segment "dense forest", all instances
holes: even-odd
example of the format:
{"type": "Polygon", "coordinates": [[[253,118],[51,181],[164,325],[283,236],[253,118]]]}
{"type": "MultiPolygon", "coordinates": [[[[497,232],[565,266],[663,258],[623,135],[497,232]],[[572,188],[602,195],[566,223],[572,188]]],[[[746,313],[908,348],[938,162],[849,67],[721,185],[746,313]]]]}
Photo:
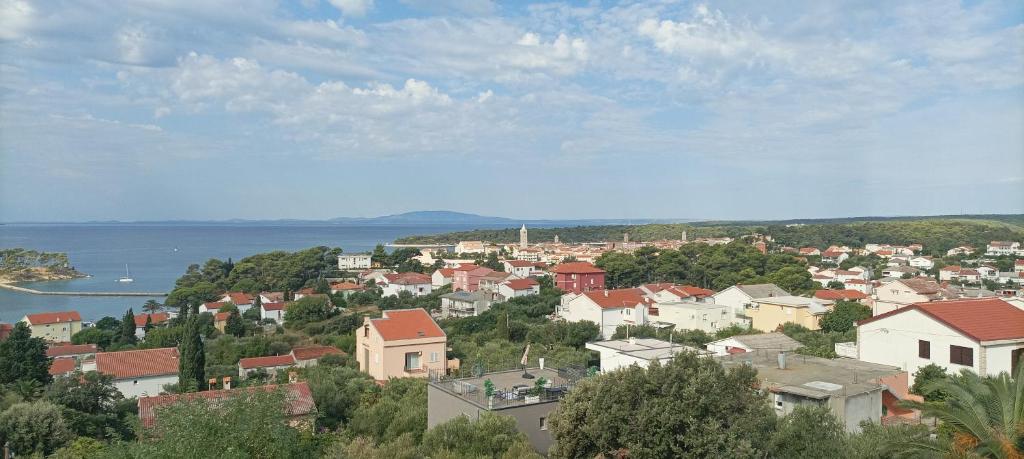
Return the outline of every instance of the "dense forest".
{"type": "MultiPolygon", "coordinates": [[[[535,242],[551,242],[557,234],[560,240],[567,243],[613,241],[621,240],[624,233],[628,232],[632,241],[648,241],[680,238],[684,230],[690,239],[702,237],[737,237],[754,233],[770,234],[779,245],[796,247],[811,246],[822,248],[835,244],[862,246],[866,243],[908,244],[919,243],[924,245],[926,254],[944,254],[946,250],[963,244],[981,248],[993,240],[1024,240],[1024,216],[1013,215],[990,218],[951,217],[947,218],[880,219],[869,221],[850,221],[840,220],[814,223],[786,222],[712,222],[669,224],[583,226],[564,228],[530,228],[530,241],[535,242]]],[[[462,240],[481,240],[502,243],[518,242],[519,232],[517,228],[468,231],[402,238],[396,243],[455,243],[462,240]]]]}

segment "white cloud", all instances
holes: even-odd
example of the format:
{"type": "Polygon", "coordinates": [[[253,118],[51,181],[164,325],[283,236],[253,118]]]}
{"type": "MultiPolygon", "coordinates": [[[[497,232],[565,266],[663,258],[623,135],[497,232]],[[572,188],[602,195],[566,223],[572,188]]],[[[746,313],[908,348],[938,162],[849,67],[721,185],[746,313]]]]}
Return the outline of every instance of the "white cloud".
{"type": "Polygon", "coordinates": [[[15,40],[21,38],[30,25],[34,12],[34,8],[27,2],[23,0],[0,0],[0,40],[15,40]]]}
{"type": "Polygon", "coordinates": [[[365,16],[367,12],[373,8],[374,4],[374,0],[329,0],[329,2],[346,16],[360,17],[365,16]]]}

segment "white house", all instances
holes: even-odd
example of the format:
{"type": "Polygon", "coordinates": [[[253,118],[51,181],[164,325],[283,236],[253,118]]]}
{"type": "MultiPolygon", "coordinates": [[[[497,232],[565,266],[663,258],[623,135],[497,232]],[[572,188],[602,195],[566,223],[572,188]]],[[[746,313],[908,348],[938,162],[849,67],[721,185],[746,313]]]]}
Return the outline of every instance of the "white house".
{"type": "Polygon", "coordinates": [[[534,278],[525,278],[523,279],[514,279],[508,280],[498,285],[497,292],[500,297],[506,299],[518,297],[522,296],[535,295],[540,293],[540,285],[534,278]]]}
{"type": "Polygon", "coordinates": [[[656,305],[657,315],[651,314],[650,319],[657,322],[674,325],[676,330],[701,330],[708,333],[714,333],[723,328],[730,326],[732,322],[731,311],[728,306],[711,303],[703,303],[688,301],[661,302],[656,305]]]}
{"type": "Polygon", "coordinates": [[[238,364],[240,379],[244,380],[253,374],[264,370],[268,375],[273,376],[279,371],[296,366],[297,362],[292,354],[287,355],[267,356],[261,357],[241,358],[238,364]]]}
{"type": "Polygon", "coordinates": [[[218,301],[224,303],[229,302],[235,305],[238,309],[239,313],[243,313],[252,307],[254,300],[254,296],[243,292],[229,292],[224,294],[224,296],[218,301]]]}
{"type": "Polygon", "coordinates": [[[794,351],[804,345],[780,332],[769,333],[746,335],[738,335],[723,339],[711,342],[705,345],[706,349],[716,356],[721,356],[739,353],[758,351],[768,351],[787,352],[794,351]]]}
{"type": "Polygon", "coordinates": [[[873,315],[878,315],[913,304],[945,299],[954,299],[958,297],[954,291],[944,288],[931,278],[920,278],[901,279],[880,285],[875,291],[876,300],[874,306],[873,315]]]}
{"type": "Polygon", "coordinates": [[[454,268],[442,268],[434,271],[431,276],[431,282],[432,288],[439,288],[452,283],[454,275],[454,268]]]}
{"type": "Polygon", "coordinates": [[[505,271],[521,278],[527,278],[534,274],[536,267],[536,263],[534,262],[523,260],[504,260],[503,263],[505,271]]]}
{"type": "Polygon", "coordinates": [[[581,294],[570,294],[563,295],[561,303],[557,311],[558,316],[569,322],[590,321],[600,326],[602,339],[610,339],[614,334],[618,326],[626,324],[633,325],[646,325],[648,321],[648,307],[651,301],[645,297],[642,290],[638,288],[627,289],[609,290],[585,292],[581,294]]]}
{"type": "Polygon", "coordinates": [[[357,270],[368,269],[372,266],[371,255],[367,254],[340,254],[338,257],[338,269],[347,271],[352,270],[357,270]]]}
{"type": "Polygon", "coordinates": [[[462,290],[440,295],[441,311],[441,317],[444,318],[477,316],[490,309],[490,306],[493,301],[490,294],[479,291],[470,292],[462,290]]]}
{"type": "Polygon", "coordinates": [[[686,351],[702,354],[708,354],[705,351],[680,344],[651,338],[630,338],[626,339],[598,341],[585,344],[586,348],[600,353],[600,368],[603,373],[635,365],[645,368],[653,361],[658,361],[662,363],[667,363],[678,353],[686,351]]]}
{"type": "Polygon", "coordinates": [[[1024,255],[1024,250],[1019,242],[1011,241],[992,241],[987,246],[986,254],[994,256],[1007,255],[1024,255]]]}
{"type": "Polygon", "coordinates": [[[284,324],[284,318],[287,307],[286,303],[282,302],[276,302],[274,303],[263,303],[261,306],[261,319],[265,320],[268,319],[273,320],[278,324],[284,324]]]}
{"type": "Polygon", "coordinates": [[[957,373],[962,369],[969,369],[982,376],[992,376],[1004,372],[1013,372],[1024,355],[1024,311],[996,298],[982,298],[918,303],[861,321],[857,325],[858,359],[869,362],[898,366],[909,372],[913,382],[913,375],[919,368],[933,363],[947,369],[948,373],[957,373]]]}
{"type": "Polygon", "coordinates": [[[454,248],[454,253],[484,253],[486,249],[485,244],[481,241],[459,241],[454,248]]]}
{"type": "Polygon", "coordinates": [[[961,246],[948,250],[946,253],[947,256],[966,255],[970,255],[974,253],[974,249],[968,246],[961,246]]]}
{"type": "Polygon", "coordinates": [[[177,348],[157,348],[159,349],[136,350],[97,353],[94,361],[84,362],[82,368],[83,372],[94,371],[112,376],[115,387],[127,398],[156,395],[164,392],[163,387],[169,384],[174,384],[178,382],[178,374],[179,356],[177,348]]]}
{"type": "Polygon", "coordinates": [[[227,302],[208,302],[200,305],[198,309],[198,313],[209,313],[214,314],[219,311],[219,309],[227,304],[227,302]]]}
{"type": "Polygon", "coordinates": [[[408,273],[390,274],[383,275],[385,283],[382,287],[382,295],[385,296],[393,295],[397,296],[400,292],[405,291],[410,293],[414,296],[420,296],[429,295],[432,291],[432,281],[431,277],[421,273],[406,272],[408,273]]]}
{"type": "Polygon", "coordinates": [[[745,319],[746,308],[752,304],[754,299],[775,296],[787,296],[791,294],[773,284],[761,284],[741,285],[743,284],[730,287],[717,293],[712,296],[714,304],[723,305],[730,308],[733,323],[738,324],[745,324],[749,325],[749,320],[745,319]]]}
{"type": "Polygon", "coordinates": [[[146,336],[146,328],[147,319],[151,326],[161,326],[166,325],[168,321],[171,317],[169,313],[163,312],[164,313],[140,314],[134,316],[134,320],[136,329],[135,334],[137,338],[142,339],[146,336]]]}

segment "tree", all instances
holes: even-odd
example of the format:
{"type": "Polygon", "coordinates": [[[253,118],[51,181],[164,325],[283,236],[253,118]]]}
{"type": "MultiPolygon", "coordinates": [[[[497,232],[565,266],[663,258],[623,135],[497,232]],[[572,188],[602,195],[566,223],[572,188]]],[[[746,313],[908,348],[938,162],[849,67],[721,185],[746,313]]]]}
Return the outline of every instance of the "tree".
{"type": "Polygon", "coordinates": [[[289,306],[285,313],[284,321],[291,326],[294,326],[306,322],[314,322],[324,320],[331,316],[333,311],[325,298],[306,296],[296,301],[289,306]]]}
{"type": "Polygon", "coordinates": [[[525,458],[541,458],[532,449],[525,435],[518,431],[515,419],[485,411],[478,419],[471,421],[465,416],[457,416],[428,430],[423,436],[419,453],[424,457],[500,458],[504,457],[525,458]]]}
{"type": "Polygon", "coordinates": [[[925,394],[940,390],[948,394],[943,403],[923,402],[905,403],[910,407],[920,409],[923,415],[936,417],[952,434],[938,442],[921,441],[913,442],[914,447],[948,456],[965,457],[1014,458],[1024,457],[1024,399],[1024,364],[1019,364],[1015,376],[1004,372],[992,377],[982,377],[969,370],[964,370],[956,377],[934,380],[923,389],[925,394]]]}
{"type": "Polygon", "coordinates": [[[318,424],[329,429],[334,429],[350,421],[354,412],[359,406],[362,399],[365,395],[374,393],[377,389],[372,379],[367,375],[354,368],[325,366],[322,358],[320,364],[305,371],[303,376],[309,386],[318,411],[318,424]]]}
{"type": "Polygon", "coordinates": [[[495,318],[496,320],[495,337],[499,339],[508,340],[510,339],[509,324],[509,318],[507,312],[502,314],[498,314],[495,318]]]}
{"type": "Polygon", "coordinates": [[[493,270],[498,271],[505,272],[504,264],[498,259],[498,254],[495,252],[489,252],[482,266],[486,267],[493,270]]]}
{"type": "Polygon", "coordinates": [[[121,321],[121,325],[117,342],[120,344],[134,344],[137,342],[135,318],[132,308],[129,308],[126,312],[121,321]]]}
{"type": "Polygon", "coordinates": [[[20,457],[26,457],[34,455],[49,455],[69,442],[72,438],[72,433],[68,428],[62,416],[60,407],[51,403],[43,401],[16,404],[0,414],[0,444],[8,443],[12,451],[20,457]]]}
{"type": "Polygon", "coordinates": [[[104,350],[110,348],[119,335],[119,325],[117,330],[112,330],[102,329],[98,327],[93,327],[85,328],[73,335],[71,342],[74,344],[96,344],[100,350],[104,350]]]}
{"type": "Polygon", "coordinates": [[[725,369],[716,361],[685,351],[666,364],[653,363],[646,369],[635,366],[584,379],[564,398],[551,418],[549,427],[555,440],[551,458],[593,457],[603,454],[611,454],[624,449],[633,457],[759,457],[765,455],[775,418],[764,396],[754,389],[757,384],[756,370],[745,366],[725,369]],[[716,387],[715,391],[691,390],[697,387],[716,387]]]}
{"type": "Polygon", "coordinates": [[[206,383],[205,376],[205,355],[204,346],[201,334],[199,316],[192,315],[185,326],[183,336],[179,348],[179,389],[183,392],[189,392],[203,389],[206,383]]]}
{"type": "Polygon", "coordinates": [[[63,415],[69,428],[78,435],[104,440],[127,440],[135,437],[132,427],[137,411],[136,401],[126,400],[114,385],[112,376],[91,371],[56,378],[46,391],[45,398],[64,408],[63,415]]]}
{"type": "Polygon", "coordinates": [[[840,290],[845,289],[845,285],[844,283],[837,280],[832,280],[827,283],[826,288],[829,289],[836,290],[840,290]]]}
{"type": "Polygon", "coordinates": [[[846,332],[852,330],[854,325],[857,321],[869,318],[873,315],[870,307],[856,302],[844,301],[838,301],[831,310],[825,313],[821,318],[819,322],[821,329],[825,332],[846,332]]]}
{"type": "Polygon", "coordinates": [[[914,374],[914,383],[909,390],[913,393],[920,395],[927,401],[932,402],[940,402],[946,399],[948,395],[942,388],[940,384],[950,378],[944,367],[931,363],[918,369],[914,374]]]}
{"type": "Polygon", "coordinates": [[[241,337],[245,335],[245,331],[246,329],[241,317],[236,309],[230,313],[226,321],[224,332],[237,337],[241,337]]]}
{"type": "Polygon", "coordinates": [[[37,381],[42,385],[49,383],[52,378],[49,372],[50,360],[46,355],[46,343],[42,338],[32,337],[30,328],[24,322],[18,322],[14,326],[6,340],[0,341],[0,384],[8,384],[21,379],[37,381]]]}
{"type": "Polygon", "coordinates": [[[388,263],[388,256],[386,250],[382,244],[377,244],[372,252],[371,257],[371,262],[375,264],[384,265],[388,263]]]}
{"type": "Polygon", "coordinates": [[[148,314],[153,314],[159,312],[164,307],[160,303],[152,299],[146,301],[142,308],[143,311],[148,314]]]}
{"type": "Polygon", "coordinates": [[[834,457],[838,457],[847,450],[847,440],[845,427],[827,406],[798,406],[790,413],[779,420],[777,429],[772,436],[770,449],[773,457],[799,459],[812,459],[834,457]]]}

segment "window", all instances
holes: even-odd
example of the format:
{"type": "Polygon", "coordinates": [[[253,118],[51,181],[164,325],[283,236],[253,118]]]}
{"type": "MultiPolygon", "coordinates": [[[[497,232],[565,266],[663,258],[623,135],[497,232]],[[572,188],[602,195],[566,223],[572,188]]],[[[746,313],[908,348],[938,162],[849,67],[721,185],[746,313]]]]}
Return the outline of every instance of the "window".
{"type": "Polygon", "coordinates": [[[439,361],[438,354],[437,352],[432,352],[430,355],[430,362],[435,363],[439,361]]]}
{"type": "Polygon", "coordinates": [[[930,341],[920,340],[918,342],[918,354],[920,358],[930,359],[930,341]]]}
{"type": "Polygon", "coordinates": [[[540,417],[539,420],[539,426],[540,430],[547,430],[547,422],[546,417],[540,417]]]}
{"type": "Polygon", "coordinates": [[[950,348],[950,362],[956,364],[967,366],[973,366],[973,349],[959,346],[951,345],[950,348]]]}
{"type": "Polygon", "coordinates": [[[369,335],[369,328],[370,328],[368,324],[364,325],[364,337],[368,337],[369,335]]]}
{"type": "Polygon", "coordinates": [[[405,370],[415,370],[421,368],[420,359],[420,352],[411,352],[405,354],[405,370]]]}

